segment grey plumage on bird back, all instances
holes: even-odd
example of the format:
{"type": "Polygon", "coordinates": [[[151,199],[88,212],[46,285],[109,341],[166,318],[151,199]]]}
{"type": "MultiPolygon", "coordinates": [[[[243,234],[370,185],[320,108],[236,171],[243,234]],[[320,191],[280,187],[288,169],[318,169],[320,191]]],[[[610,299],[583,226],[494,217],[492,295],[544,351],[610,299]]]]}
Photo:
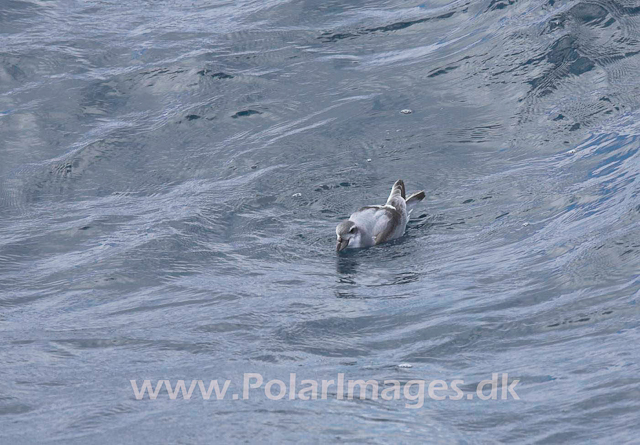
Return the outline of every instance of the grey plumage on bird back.
{"type": "Polygon", "coordinates": [[[392,187],[391,192],[385,205],[373,205],[362,207],[351,215],[348,220],[341,222],[336,228],[337,243],[335,251],[339,252],[348,248],[360,248],[374,246],[403,236],[408,221],[413,207],[424,199],[426,195],[424,191],[419,191],[407,197],[403,180],[397,180],[392,187]]]}

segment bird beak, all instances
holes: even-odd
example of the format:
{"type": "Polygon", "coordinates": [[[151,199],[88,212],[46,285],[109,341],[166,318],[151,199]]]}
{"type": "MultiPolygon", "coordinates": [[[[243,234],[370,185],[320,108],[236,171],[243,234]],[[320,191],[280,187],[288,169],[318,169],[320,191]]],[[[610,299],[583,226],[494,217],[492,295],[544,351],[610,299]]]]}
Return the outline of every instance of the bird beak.
{"type": "Polygon", "coordinates": [[[336,245],[336,252],[339,252],[347,247],[349,243],[349,241],[350,240],[346,239],[339,238],[336,245]]]}

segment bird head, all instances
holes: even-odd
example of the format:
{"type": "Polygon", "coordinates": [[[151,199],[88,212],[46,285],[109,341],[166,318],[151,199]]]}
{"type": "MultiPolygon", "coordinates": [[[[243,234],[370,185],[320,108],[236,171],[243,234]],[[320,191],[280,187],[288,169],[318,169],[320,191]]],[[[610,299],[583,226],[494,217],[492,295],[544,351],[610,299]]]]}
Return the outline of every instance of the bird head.
{"type": "Polygon", "coordinates": [[[336,228],[337,242],[336,247],[336,251],[339,252],[349,246],[350,242],[354,239],[359,235],[358,228],[354,222],[349,220],[345,220],[339,224],[336,228]]]}

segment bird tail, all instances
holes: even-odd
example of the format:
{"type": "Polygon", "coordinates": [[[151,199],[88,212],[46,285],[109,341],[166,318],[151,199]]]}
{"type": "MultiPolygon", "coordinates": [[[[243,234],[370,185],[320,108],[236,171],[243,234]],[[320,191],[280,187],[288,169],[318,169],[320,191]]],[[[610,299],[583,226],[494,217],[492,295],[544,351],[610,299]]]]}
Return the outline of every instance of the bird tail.
{"type": "Polygon", "coordinates": [[[400,196],[404,199],[406,195],[405,192],[405,186],[403,180],[397,180],[394,184],[393,186],[387,202],[389,202],[393,200],[396,196],[400,196]]]}
{"type": "Polygon", "coordinates": [[[407,211],[411,211],[415,205],[422,201],[426,196],[425,192],[424,191],[421,191],[414,193],[407,198],[406,197],[406,201],[407,211]]]}

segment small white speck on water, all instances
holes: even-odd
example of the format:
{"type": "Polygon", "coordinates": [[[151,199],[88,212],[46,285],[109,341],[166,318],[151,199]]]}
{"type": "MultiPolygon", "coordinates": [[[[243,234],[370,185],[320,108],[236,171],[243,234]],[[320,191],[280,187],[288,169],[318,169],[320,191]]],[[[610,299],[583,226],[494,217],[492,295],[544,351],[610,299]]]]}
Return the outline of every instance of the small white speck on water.
{"type": "Polygon", "coordinates": [[[297,198],[297,197],[301,197],[303,195],[300,193],[294,193],[292,196],[292,197],[297,198]]]}
{"type": "Polygon", "coordinates": [[[525,227],[529,226],[530,223],[528,222],[524,222],[522,225],[525,227]]]}
{"type": "Polygon", "coordinates": [[[568,151],[569,154],[573,154],[577,153],[577,151],[575,148],[568,151]]]}
{"type": "Polygon", "coordinates": [[[410,109],[404,109],[399,112],[402,114],[411,114],[413,111],[410,109]]]}
{"type": "Polygon", "coordinates": [[[366,161],[366,162],[370,162],[373,160],[371,158],[367,158],[366,161]]]}
{"type": "Polygon", "coordinates": [[[402,363],[398,365],[398,368],[412,368],[412,365],[407,363],[402,363]]]}

